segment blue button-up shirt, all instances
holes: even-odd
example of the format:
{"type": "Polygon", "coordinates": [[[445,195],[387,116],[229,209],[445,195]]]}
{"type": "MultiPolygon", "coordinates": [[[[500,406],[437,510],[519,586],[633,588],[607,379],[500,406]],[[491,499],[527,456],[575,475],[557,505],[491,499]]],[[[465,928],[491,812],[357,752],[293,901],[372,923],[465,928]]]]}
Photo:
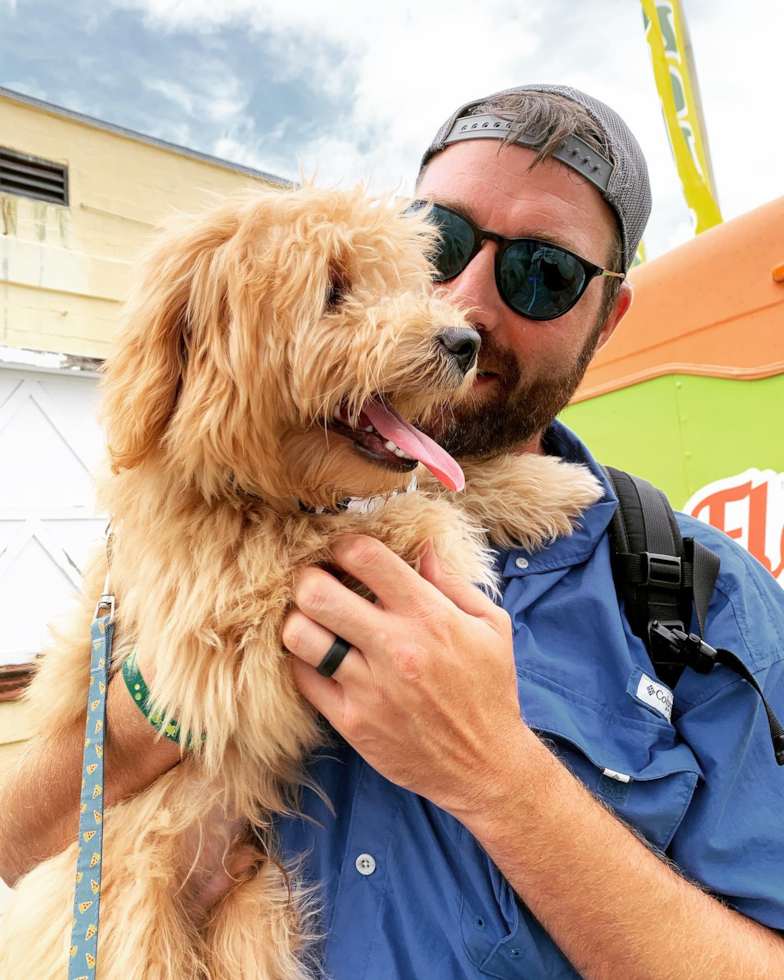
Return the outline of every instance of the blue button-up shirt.
{"type": "MultiPolygon", "coordinates": [[[[778,930],[784,927],[784,770],[776,766],[763,703],[747,682],[721,665],[705,676],[686,669],[674,691],[674,705],[657,678],[644,645],[631,631],[615,595],[607,530],[618,501],[586,447],[564,425],[553,423],[548,446],[570,461],[586,463],[605,486],[605,498],[586,511],[576,532],[537,552],[496,552],[504,583],[503,605],[512,621],[521,714],[528,726],[543,733],[569,768],[588,788],[696,880],[744,914],[778,930]]],[[[304,811],[314,821],[288,817],[279,824],[285,858],[301,857],[305,880],[318,886],[322,911],[324,973],[335,980],[455,980],[486,977],[532,980],[579,977],[469,832],[445,811],[385,780],[341,739],[316,757],[311,770],[335,808],[333,814],[314,792],[305,792],[304,811]]],[[[684,537],[694,536],[721,556],[721,570],[709,609],[706,641],[735,652],[749,667],[779,718],[784,718],[784,591],[767,571],[723,533],[684,515],[677,516],[684,537]]],[[[517,774],[509,771],[511,793],[517,774]]]]}

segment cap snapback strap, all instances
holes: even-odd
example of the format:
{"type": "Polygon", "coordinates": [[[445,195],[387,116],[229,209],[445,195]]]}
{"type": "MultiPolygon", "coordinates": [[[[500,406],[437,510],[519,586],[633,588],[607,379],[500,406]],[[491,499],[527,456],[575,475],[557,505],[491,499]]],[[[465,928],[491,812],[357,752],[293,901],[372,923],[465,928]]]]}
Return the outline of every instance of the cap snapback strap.
{"type": "MultiPolygon", "coordinates": [[[[491,114],[460,116],[454,122],[443,142],[444,146],[469,139],[507,139],[511,128],[517,134],[512,142],[531,148],[539,142],[537,138],[522,131],[522,124],[503,119],[491,114]]],[[[591,148],[581,138],[570,134],[553,153],[553,157],[579,173],[603,192],[607,190],[613,170],[613,165],[608,159],[591,148]]]]}

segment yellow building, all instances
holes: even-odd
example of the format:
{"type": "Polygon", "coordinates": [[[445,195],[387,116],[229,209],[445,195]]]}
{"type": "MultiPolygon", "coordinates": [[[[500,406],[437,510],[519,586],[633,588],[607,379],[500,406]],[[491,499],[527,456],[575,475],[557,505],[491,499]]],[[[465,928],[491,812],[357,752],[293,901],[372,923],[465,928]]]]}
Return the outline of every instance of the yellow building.
{"type": "Polygon", "coordinates": [[[0,87],[0,775],[27,734],[18,694],[46,637],[46,622],[66,606],[79,582],[79,563],[106,522],[95,511],[89,474],[103,442],[93,417],[98,367],[109,349],[125,295],[128,271],[159,219],[174,209],[190,210],[208,202],[212,194],[226,194],[254,179],[273,185],[287,184],[279,178],[115,126],[0,87]]]}

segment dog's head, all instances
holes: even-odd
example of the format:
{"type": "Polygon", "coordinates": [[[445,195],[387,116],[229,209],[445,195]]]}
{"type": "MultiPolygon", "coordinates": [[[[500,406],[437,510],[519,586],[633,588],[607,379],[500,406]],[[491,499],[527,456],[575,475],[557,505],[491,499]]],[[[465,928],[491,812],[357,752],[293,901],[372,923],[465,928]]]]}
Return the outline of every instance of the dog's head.
{"type": "Polygon", "coordinates": [[[347,495],[368,496],[403,488],[420,460],[453,489],[462,479],[458,465],[410,424],[439,407],[469,395],[479,338],[448,299],[433,292],[428,252],[435,234],[425,220],[388,199],[369,200],[361,190],[344,191],[307,185],[294,191],[248,190],[196,215],[178,217],[149,250],[132,291],[117,344],[106,365],[103,412],[114,471],[158,461],[210,499],[246,491],[267,498],[296,497],[311,505],[330,505],[347,495]]]}

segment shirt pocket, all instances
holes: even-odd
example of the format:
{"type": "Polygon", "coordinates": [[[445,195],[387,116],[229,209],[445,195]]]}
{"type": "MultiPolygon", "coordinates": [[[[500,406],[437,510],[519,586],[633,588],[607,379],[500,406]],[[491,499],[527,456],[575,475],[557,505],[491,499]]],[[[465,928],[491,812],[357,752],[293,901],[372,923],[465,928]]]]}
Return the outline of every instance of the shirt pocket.
{"type": "Polygon", "coordinates": [[[570,690],[532,671],[518,667],[518,682],[522,715],[527,725],[538,733],[561,760],[597,798],[613,807],[624,822],[630,824],[660,851],[666,851],[691,801],[702,771],[690,747],[681,740],[675,728],[665,716],[639,704],[627,695],[620,699],[618,707],[601,704],[585,694],[570,690]]]}
{"type": "MultiPolygon", "coordinates": [[[[518,667],[521,709],[526,724],[538,733],[581,782],[661,851],[665,851],[682,820],[702,772],[690,748],[680,740],[668,720],[640,707],[638,718],[631,698],[622,715],[529,670],[518,667]]],[[[464,946],[479,975],[506,978],[538,976],[568,978],[579,976],[515,894],[509,884],[468,831],[460,833],[461,927],[464,946]]]]}

